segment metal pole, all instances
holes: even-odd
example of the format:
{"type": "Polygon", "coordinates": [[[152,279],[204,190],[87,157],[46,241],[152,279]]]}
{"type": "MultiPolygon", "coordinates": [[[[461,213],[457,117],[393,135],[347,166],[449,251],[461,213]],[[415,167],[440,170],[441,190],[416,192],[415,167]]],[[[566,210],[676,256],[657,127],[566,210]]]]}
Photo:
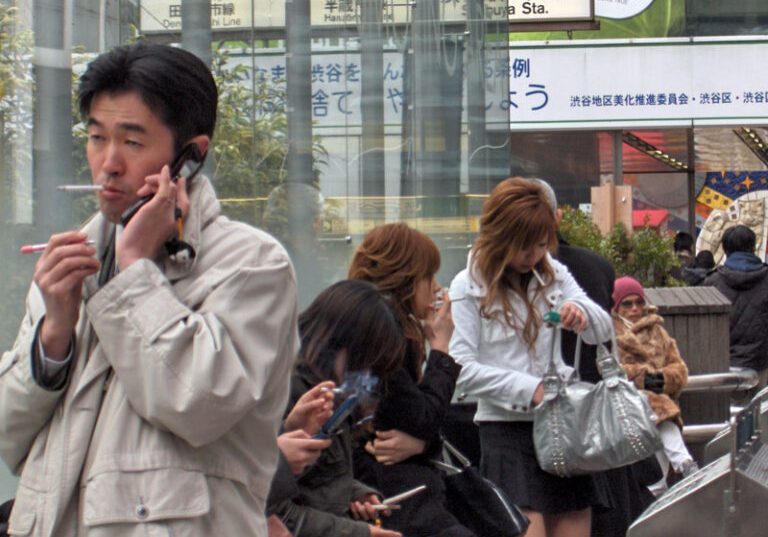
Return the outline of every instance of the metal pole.
{"type": "Polygon", "coordinates": [[[33,173],[35,185],[35,221],[43,235],[69,228],[73,225],[71,199],[56,192],[57,184],[72,182],[72,108],[71,35],[73,0],[36,0],[33,9],[35,49],[34,55],[35,91],[35,105],[33,136],[33,173]]]}
{"type": "Polygon", "coordinates": [[[614,185],[621,185],[624,183],[623,176],[623,138],[622,140],[623,131],[614,131],[613,136],[613,158],[614,168],[613,172],[614,180],[614,185]]]}
{"type": "Polygon", "coordinates": [[[486,126],[485,91],[485,68],[484,37],[486,24],[484,18],[484,0],[468,0],[467,5],[468,12],[467,81],[468,149],[468,155],[473,156],[468,163],[469,187],[469,192],[488,192],[490,188],[488,182],[489,173],[488,166],[488,149],[481,149],[487,145],[486,126]]]}
{"type": "Polygon", "coordinates": [[[385,194],[384,127],[383,41],[383,0],[363,0],[361,6],[361,25],[360,29],[361,49],[361,107],[362,125],[361,192],[362,196],[381,196],[385,194]]]}
{"type": "Polygon", "coordinates": [[[312,158],[311,75],[311,34],[310,3],[305,0],[287,0],[285,4],[286,35],[287,117],[288,144],[287,167],[287,181],[309,184],[313,183],[312,158]]]}
{"type": "MultiPolygon", "coordinates": [[[[181,3],[182,25],[182,47],[198,56],[204,63],[210,67],[212,63],[211,44],[212,40],[211,21],[211,0],[185,0],[181,3]]],[[[202,171],[204,175],[212,178],[215,171],[215,167],[213,151],[209,151],[202,171]]]]}
{"type": "Polygon", "coordinates": [[[696,195],[695,188],[695,151],[694,130],[691,126],[687,131],[688,167],[687,171],[688,211],[688,229],[690,234],[696,238],[695,213],[695,199],[696,195]]]}
{"type": "Polygon", "coordinates": [[[182,26],[182,45],[184,49],[193,53],[210,66],[212,57],[211,50],[211,42],[212,38],[211,27],[211,4],[210,0],[184,0],[181,4],[182,26]]]}

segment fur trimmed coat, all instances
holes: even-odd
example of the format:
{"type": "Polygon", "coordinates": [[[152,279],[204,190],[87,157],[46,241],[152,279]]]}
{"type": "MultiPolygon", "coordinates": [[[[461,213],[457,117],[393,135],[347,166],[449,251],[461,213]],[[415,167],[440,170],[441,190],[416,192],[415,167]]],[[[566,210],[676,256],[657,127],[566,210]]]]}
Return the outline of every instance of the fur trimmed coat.
{"type": "Polygon", "coordinates": [[[663,318],[657,314],[655,306],[647,306],[644,317],[627,327],[627,322],[615,313],[612,315],[616,332],[620,361],[628,376],[640,390],[645,388],[645,372],[662,372],[664,379],[663,394],[658,394],[644,389],[652,408],[657,415],[659,424],[665,421],[671,421],[682,427],[682,421],[677,400],[682,389],[688,382],[688,369],[681,357],[675,341],[663,327],[663,318]]]}

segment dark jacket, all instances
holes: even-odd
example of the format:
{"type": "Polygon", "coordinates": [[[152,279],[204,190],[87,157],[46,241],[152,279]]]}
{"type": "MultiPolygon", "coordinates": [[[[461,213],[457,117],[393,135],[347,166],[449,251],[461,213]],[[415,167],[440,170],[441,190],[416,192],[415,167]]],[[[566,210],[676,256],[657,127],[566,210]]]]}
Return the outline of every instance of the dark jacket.
{"type": "Polygon", "coordinates": [[[428,357],[426,369],[420,381],[416,378],[415,373],[401,367],[388,381],[386,391],[379,402],[374,419],[374,428],[379,431],[396,429],[427,442],[425,452],[394,465],[381,465],[359,445],[356,456],[356,471],[360,469],[359,477],[366,483],[379,489],[385,498],[424,484],[428,485],[428,490],[403,502],[400,509],[394,511],[390,517],[383,519],[383,527],[414,537],[423,537],[441,535],[469,536],[474,535],[461,526],[445,508],[442,475],[429,461],[437,456],[441,446],[439,438],[440,427],[452,397],[461,367],[447,354],[432,349],[428,357]]]}
{"type": "Polygon", "coordinates": [[[712,272],[712,269],[708,269],[700,267],[683,267],[681,273],[682,280],[689,286],[698,286],[702,285],[707,276],[712,272]]]}
{"type": "MultiPolygon", "coordinates": [[[[323,451],[318,460],[296,479],[296,488],[291,498],[280,500],[276,488],[269,500],[278,502],[268,506],[268,512],[276,514],[293,534],[305,537],[368,537],[370,533],[367,522],[353,520],[349,516],[349,505],[351,501],[377,491],[353,478],[352,453],[352,443],[349,423],[342,425],[342,432],[334,436],[331,445],[323,451]]],[[[291,381],[291,394],[288,408],[291,409],[300,396],[322,380],[313,373],[303,364],[298,364],[291,381]]],[[[282,490],[290,490],[292,486],[284,481],[291,479],[284,470],[274,478],[280,482],[282,490]]],[[[277,485],[273,482],[273,488],[277,485]]]]}
{"type": "MultiPolygon", "coordinates": [[[[650,468],[651,477],[647,484],[658,481],[663,476],[654,458],[627,467],[617,468],[596,476],[596,482],[606,488],[607,495],[610,500],[610,509],[593,511],[591,535],[595,537],[624,537],[629,526],[654,500],[653,496],[639,480],[636,472],[645,466],[650,468]]],[[[566,266],[577,282],[592,300],[607,311],[611,311],[613,286],[615,279],[615,271],[609,261],[592,251],[570,245],[558,234],[559,244],[556,258],[566,266]]],[[[582,379],[589,382],[597,382],[601,379],[596,364],[596,347],[591,345],[582,345],[582,353],[579,371],[582,379]]],[[[575,349],[576,336],[572,331],[562,331],[562,355],[566,363],[572,366],[575,349]]]]}
{"type": "Polygon", "coordinates": [[[768,368],[768,332],[765,328],[768,324],[768,267],[755,256],[753,262],[746,266],[730,263],[731,259],[727,260],[726,265],[719,267],[705,280],[704,285],[714,286],[731,301],[730,330],[730,357],[732,366],[747,367],[759,371],[768,368]],[[748,268],[753,270],[743,270],[748,268]]]}
{"type": "MultiPolygon", "coordinates": [[[[562,237],[558,235],[559,243],[555,258],[565,265],[576,281],[592,300],[605,310],[610,312],[612,305],[612,296],[615,273],[614,269],[610,262],[596,253],[586,249],[569,245],[562,237]]],[[[583,380],[594,383],[601,379],[596,364],[596,346],[583,344],[579,372],[583,380]]],[[[562,331],[562,356],[566,364],[573,366],[576,342],[576,333],[569,331],[562,331]]]]}

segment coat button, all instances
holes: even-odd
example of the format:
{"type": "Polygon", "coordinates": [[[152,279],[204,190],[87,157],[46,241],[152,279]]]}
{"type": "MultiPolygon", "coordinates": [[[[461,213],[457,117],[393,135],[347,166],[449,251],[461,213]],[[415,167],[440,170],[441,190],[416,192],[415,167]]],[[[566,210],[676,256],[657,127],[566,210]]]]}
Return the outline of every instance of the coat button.
{"type": "Polygon", "coordinates": [[[136,507],[135,513],[136,512],[137,519],[138,518],[142,520],[147,518],[149,514],[149,510],[145,505],[141,504],[136,507]]]}

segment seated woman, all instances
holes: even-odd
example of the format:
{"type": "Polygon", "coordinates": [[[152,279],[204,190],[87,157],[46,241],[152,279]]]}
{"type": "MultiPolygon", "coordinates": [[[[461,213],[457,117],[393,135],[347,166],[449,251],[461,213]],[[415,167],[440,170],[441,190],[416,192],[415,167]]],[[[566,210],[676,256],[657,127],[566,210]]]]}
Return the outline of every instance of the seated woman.
{"type": "Polygon", "coordinates": [[[421,485],[427,485],[427,491],[404,501],[399,509],[384,521],[384,526],[397,530],[410,537],[473,537],[473,533],[462,525],[444,506],[442,474],[432,463],[430,459],[437,458],[441,447],[439,431],[451,400],[460,368],[447,352],[453,329],[450,301],[447,292],[441,292],[435,276],[440,266],[440,255],[436,245],[429,237],[403,223],[378,225],[367,234],[355,253],[349,271],[349,278],[372,282],[383,292],[390,295],[407,340],[402,367],[396,371],[379,405],[374,418],[375,437],[365,447],[366,451],[358,450],[355,469],[362,480],[379,489],[386,496],[391,496],[421,485]],[[425,344],[429,345],[429,355],[425,350],[425,344]]]}
{"type": "Polygon", "coordinates": [[[657,495],[665,490],[669,465],[675,471],[686,476],[699,469],[684,443],[681,432],[682,424],[680,409],[676,401],[688,378],[688,370],[680,355],[675,340],[664,330],[662,317],[656,313],[657,309],[646,303],[642,285],[632,277],[625,276],[615,280],[613,296],[613,315],[620,360],[630,380],[647,394],[652,408],[658,417],[658,424],[664,448],[657,456],[664,474],[662,481],[648,488],[657,495]]]}
{"type": "Polygon", "coordinates": [[[399,533],[383,529],[376,522],[380,513],[371,506],[382,502],[375,490],[354,479],[352,467],[352,419],[346,420],[338,431],[327,440],[314,439],[330,409],[327,405],[329,389],[343,381],[348,372],[369,372],[378,377],[380,389],[385,389],[389,375],[400,367],[405,343],[399,323],[388,303],[373,285],[365,282],[342,281],[323,291],[299,318],[300,350],[298,363],[292,379],[289,406],[293,410],[286,419],[280,445],[285,461],[282,473],[276,476],[268,503],[268,512],[278,516],[291,533],[305,537],[400,537],[399,533]],[[286,467],[295,475],[295,483],[286,472],[286,467]]]}

